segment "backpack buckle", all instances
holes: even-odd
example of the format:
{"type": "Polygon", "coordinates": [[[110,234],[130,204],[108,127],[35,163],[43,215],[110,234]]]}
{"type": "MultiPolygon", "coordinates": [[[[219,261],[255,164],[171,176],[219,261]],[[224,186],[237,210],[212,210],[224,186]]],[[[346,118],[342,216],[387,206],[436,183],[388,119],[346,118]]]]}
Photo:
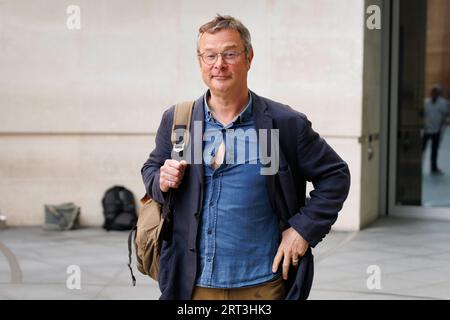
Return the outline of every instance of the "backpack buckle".
{"type": "Polygon", "coordinates": [[[178,152],[176,153],[180,153],[184,151],[185,143],[183,142],[181,143],[175,144],[173,147],[173,151],[178,152]]]}

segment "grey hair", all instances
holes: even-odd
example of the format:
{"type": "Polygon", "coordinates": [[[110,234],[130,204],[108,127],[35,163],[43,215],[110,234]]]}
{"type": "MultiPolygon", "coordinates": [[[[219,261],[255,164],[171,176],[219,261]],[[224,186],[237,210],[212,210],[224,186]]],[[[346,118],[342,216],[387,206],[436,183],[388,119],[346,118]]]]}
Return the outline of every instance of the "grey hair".
{"type": "Polygon", "coordinates": [[[222,30],[226,29],[235,30],[239,33],[242,40],[244,44],[244,48],[246,56],[252,49],[251,36],[249,30],[244,26],[242,22],[229,15],[222,16],[218,13],[217,16],[212,20],[203,25],[199,28],[199,32],[197,44],[197,51],[199,54],[199,48],[198,44],[201,37],[204,33],[208,33],[213,34],[222,30]]]}

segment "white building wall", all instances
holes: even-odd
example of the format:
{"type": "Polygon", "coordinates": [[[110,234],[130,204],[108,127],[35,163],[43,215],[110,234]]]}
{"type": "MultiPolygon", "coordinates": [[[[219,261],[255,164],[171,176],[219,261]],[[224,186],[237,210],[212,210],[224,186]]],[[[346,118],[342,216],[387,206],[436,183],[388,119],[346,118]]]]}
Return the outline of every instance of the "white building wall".
{"type": "Polygon", "coordinates": [[[0,212],[8,217],[8,225],[40,225],[43,221],[43,204],[73,201],[82,206],[82,224],[99,225],[103,222],[101,199],[105,190],[115,184],[125,185],[139,197],[144,191],[139,170],[154,145],[154,138],[163,110],[178,101],[198,98],[205,90],[199,74],[195,48],[198,27],[218,13],[233,15],[245,23],[252,33],[255,56],[249,80],[250,88],[258,94],[287,104],[308,115],[314,127],[349,164],[352,174],[352,191],[334,228],[342,230],[358,230],[360,223],[360,199],[361,153],[358,138],[361,134],[364,24],[364,0],[357,0],[223,1],[142,0],[124,1],[115,0],[71,1],[45,0],[34,1],[4,0],[0,7],[0,212]],[[68,5],[78,5],[81,9],[81,30],[69,30],[66,25],[68,5]]]}

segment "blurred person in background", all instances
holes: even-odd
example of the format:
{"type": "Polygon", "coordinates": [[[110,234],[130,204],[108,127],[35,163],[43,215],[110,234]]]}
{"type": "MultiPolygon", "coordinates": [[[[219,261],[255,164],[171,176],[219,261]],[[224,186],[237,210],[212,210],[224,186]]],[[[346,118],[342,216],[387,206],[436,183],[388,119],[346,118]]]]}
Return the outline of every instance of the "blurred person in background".
{"type": "Polygon", "coordinates": [[[424,121],[424,129],[422,151],[425,151],[429,140],[431,140],[431,174],[442,175],[443,173],[438,166],[438,159],[439,149],[441,142],[441,138],[446,126],[446,119],[449,114],[449,101],[442,97],[442,89],[440,85],[436,84],[431,88],[430,97],[425,100],[423,113],[424,121]]]}

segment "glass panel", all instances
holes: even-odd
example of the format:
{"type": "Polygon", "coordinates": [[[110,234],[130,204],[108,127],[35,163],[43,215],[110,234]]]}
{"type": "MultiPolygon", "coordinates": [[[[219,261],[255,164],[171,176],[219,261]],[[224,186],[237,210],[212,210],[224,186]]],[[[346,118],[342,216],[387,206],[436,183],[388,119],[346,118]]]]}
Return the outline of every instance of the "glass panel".
{"type": "Polygon", "coordinates": [[[398,115],[397,174],[396,205],[406,205],[436,207],[450,207],[450,129],[446,129],[450,121],[450,105],[449,101],[450,93],[450,18],[450,0],[400,0],[399,70],[398,115]]]}

